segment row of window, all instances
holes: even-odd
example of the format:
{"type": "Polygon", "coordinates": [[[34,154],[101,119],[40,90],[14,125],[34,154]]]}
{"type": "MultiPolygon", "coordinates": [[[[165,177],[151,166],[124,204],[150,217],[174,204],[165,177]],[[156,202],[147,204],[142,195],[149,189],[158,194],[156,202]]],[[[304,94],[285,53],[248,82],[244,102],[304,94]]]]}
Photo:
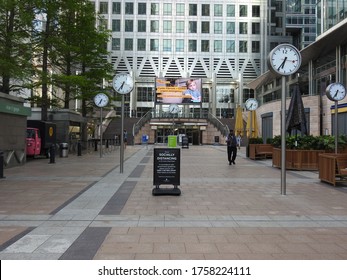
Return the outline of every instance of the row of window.
{"type": "MultiPolygon", "coordinates": [[[[171,52],[174,50],[177,52],[199,52],[208,52],[212,51],[218,53],[224,52],[229,53],[235,53],[236,47],[236,43],[238,43],[238,52],[243,53],[247,53],[249,50],[248,41],[242,40],[234,41],[236,40],[225,40],[224,49],[223,48],[223,40],[200,40],[200,49],[198,49],[198,40],[190,40],[178,39],[174,40],[170,39],[164,39],[160,41],[160,39],[149,39],[149,46],[147,46],[148,40],[144,38],[140,38],[135,41],[131,38],[124,38],[124,45],[123,49],[126,51],[135,51],[133,50],[142,51],[158,51],[171,52]],[[136,42],[136,46],[134,46],[134,42],[136,42]]],[[[121,38],[112,38],[112,50],[117,51],[121,50],[121,38]]],[[[260,41],[251,41],[251,53],[260,53],[260,41]]]]}
{"type": "MultiPolygon", "coordinates": [[[[151,20],[149,23],[149,31],[153,33],[171,33],[175,30],[175,33],[185,33],[187,28],[188,33],[198,33],[207,34],[211,33],[211,25],[213,25],[213,34],[235,34],[236,32],[235,25],[237,24],[234,22],[226,22],[224,26],[222,21],[216,21],[212,22],[208,21],[202,21],[200,26],[200,30],[198,30],[198,21],[177,21],[173,22],[170,20],[158,21],[160,20],[151,20]]],[[[250,24],[247,22],[239,22],[238,27],[238,34],[260,34],[260,22],[253,22],[250,24]],[[248,30],[250,25],[251,29],[252,30],[248,30]]],[[[146,33],[148,29],[146,20],[137,20],[137,27],[138,28],[134,27],[134,20],[125,20],[123,24],[124,26],[124,32],[133,32],[137,30],[137,32],[144,32],[146,33]]],[[[112,22],[112,32],[122,32],[121,20],[113,19],[112,22]]],[[[100,24],[103,24],[106,29],[107,27],[107,21],[105,20],[100,24]]]]}
{"type": "MultiPolygon", "coordinates": [[[[235,17],[236,13],[236,6],[233,4],[225,4],[227,5],[219,4],[201,4],[201,6],[197,4],[193,4],[177,3],[175,6],[171,3],[151,3],[141,2],[137,4],[137,15],[159,15],[161,10],[163,15],[190,16],[208,16],[221,17],[225,16],[230,17],[235,17]],[[149,7],[151,11],[147,11],[147,7],[149,7]],[[162,4],[162,10],[159,9],[162,4]],[[211,10],[213,6],[213,12],[211,10]]],[[[122,13],[122,7],[121,2],[112,2],[112,14],[117,14],[134,15],[136,11],[134,9],[134,3],[130,2],[124,3],[124,10],[122,13]]],[[[109,7],[108,2],[102,0],[99,4],[98,12],[101,14],[109,14],[109,7]]],[[[248,17],[248,5],[239,5],[238,16],[241,17],[248,17]]],[[[260,17],[260,5],[252,5],[251,9],[251,13],[252,17],[260,17]]]]}

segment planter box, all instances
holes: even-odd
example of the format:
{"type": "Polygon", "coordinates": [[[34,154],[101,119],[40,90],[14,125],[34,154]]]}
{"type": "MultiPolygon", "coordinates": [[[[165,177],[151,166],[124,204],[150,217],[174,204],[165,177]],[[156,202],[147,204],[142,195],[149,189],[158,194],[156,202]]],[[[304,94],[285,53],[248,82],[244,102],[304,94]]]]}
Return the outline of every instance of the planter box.
{"type": "Polygon", "coordinates": [[[272,158],[273,148],[274,147],[270,144],[249,144],[249,158],[254,160],[257,159],[261,159],[272,158]]]}
{"type": "Polygon", "coordinates": [[[331,184],[335,186],[337,182],[341,181],[345,181],[346,183],[347,177],[347,153],[337,153],[339,154],[331,153],[325,153],[319,155],[319,178],[320,180],[331,184]]]}
{"type": "MultiPolygon", "coordinates": [[[[323,150],[296,150],[286,149],[286,169],[297,170],[318,170],[319,155],[326,152],[323,150]]],[[[275,167],[281,168],[281,149],[277,148],[273,148],[273,155],[272,159],[273,161],[272,165],[275,167]]]]}

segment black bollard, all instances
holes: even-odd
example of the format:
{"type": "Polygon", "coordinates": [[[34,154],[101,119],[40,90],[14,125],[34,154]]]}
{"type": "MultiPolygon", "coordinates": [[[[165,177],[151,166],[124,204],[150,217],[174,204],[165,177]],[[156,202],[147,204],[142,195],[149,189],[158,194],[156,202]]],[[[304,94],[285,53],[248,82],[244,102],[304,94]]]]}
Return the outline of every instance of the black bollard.
{"type": "Polygon", "coordinates": [[[5,178],[4,175],[4,155],[3,151],[0,151],[0,179],[5,178]]]}
{"type": "Polygon", "coordinates": [[[77,146],[77,155],[80,156],[82,155],[82,148],[81,143],[82,142],[78,141],[77,146]]]}
{"type": "Polygon", "coordinates": [[[99,140],[95,139],[94,144],[94,151],[97,151],[98,150],[97,145],[98,145],[98,141],[99,140]]]}
{"type": "Polygon", "coordinates": [[[50,160],[49,162],[50,164],[55,163],[55,146],[54,144],[50,146],[50,152],[49,150],[50,156],[50,160]]]}

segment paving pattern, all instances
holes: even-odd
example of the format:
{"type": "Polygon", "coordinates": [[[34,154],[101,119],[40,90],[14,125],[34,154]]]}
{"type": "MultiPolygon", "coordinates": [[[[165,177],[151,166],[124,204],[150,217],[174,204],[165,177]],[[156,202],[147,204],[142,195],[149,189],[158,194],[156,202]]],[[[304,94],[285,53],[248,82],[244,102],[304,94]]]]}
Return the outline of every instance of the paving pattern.
{"type": "Polygon", "coordinates": [[[225,146],[193,146],[181,150],[180,196],[153,196],[153,149],[163,146],[138,146],[126,147],[123,174],[119,170],[119,149],[115,149],[100,156],[98,152],[83,153],[82,156],[70,155],[66,158],[57,158],[53,165],[46,159],[29,160],[24,166],[4,170],[5,179],[0,179],[0,259],[78,260],[107,259],[153,259],[175,260],[190,259],[252,259],[268,260],[313,259],[347,259],[347,184],[334,187],[319,181],[318,172],[304,171],[286,171],[286,195],[281,195],[281,169],[273,168],[271,160],[251,160],[245,157],[245,148],[240,150],[235,165],[228,165],[225,146]]]}

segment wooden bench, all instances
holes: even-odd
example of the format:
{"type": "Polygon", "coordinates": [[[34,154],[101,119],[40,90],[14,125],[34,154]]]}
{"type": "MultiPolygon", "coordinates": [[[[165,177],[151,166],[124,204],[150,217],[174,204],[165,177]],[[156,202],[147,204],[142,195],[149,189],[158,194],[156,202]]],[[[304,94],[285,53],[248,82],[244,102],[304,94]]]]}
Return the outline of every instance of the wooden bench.
{"type": "Polygon", "coordinates": [[[319,157],[319,176],[320,180],[331,184],[335,186],[337,182],[342,182],[347,180],[347,154],[337,154],[328,153],[324,154],[320,154],[319,157]]]}
{"type": "Polygon", "coordinates": [[[273,150],[273,146],[270,144],[249,144],[249,158],[254,160],[257,159],[263,159],[272,158],[273,150]]]}

